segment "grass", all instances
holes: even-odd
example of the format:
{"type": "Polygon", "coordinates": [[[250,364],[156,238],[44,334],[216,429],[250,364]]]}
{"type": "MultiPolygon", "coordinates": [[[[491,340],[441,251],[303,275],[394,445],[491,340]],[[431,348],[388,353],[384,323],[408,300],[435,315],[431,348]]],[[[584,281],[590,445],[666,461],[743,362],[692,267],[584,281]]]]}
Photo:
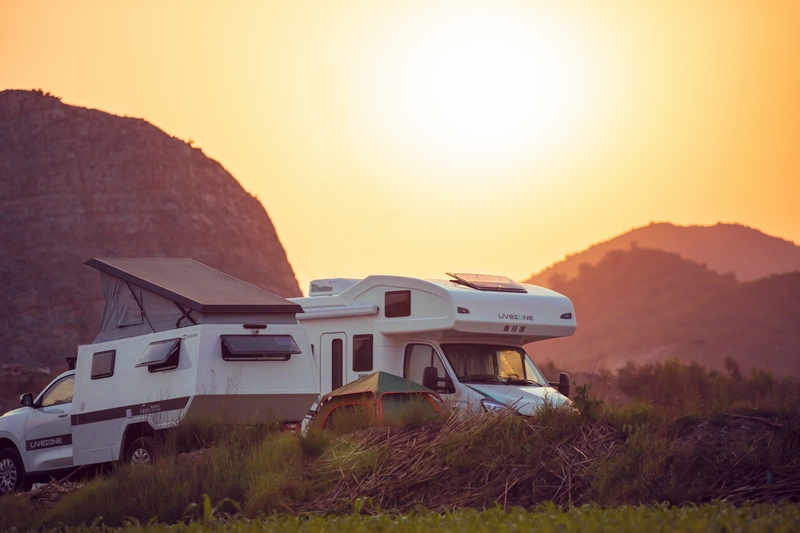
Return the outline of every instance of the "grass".
{"type": "MultiPolygon", "coordinates": [[[[630,387],[633,401],[620,406],[595,396],[590,383],[575,387],[575,411],[544,406],[535,418],[520,417],[510,410],[468,418],[455,413],[429,420],[414,411],[378,427],[366,411],[349,413],[336,421],[334,431],[311,430],[303,435],[279,433],[277,423],[235,427],[212,420],[186,420],[160,443],[158,464],[150,468],[118,465],[47,509],[19,496],[0,497],[0,531],[16,525],[20,529],[99,523],[111,526],[147,522],[192,524],[222,512],[235,513],[240,527],[249,528],[247,520],[285,514],[297,516],[350,515],[357,506],[360,512],[396,520],[381,510],[422,516],[424,508],[445,517],[473,516],[463,509],[536,509],[550,501],[550,513],[562,513],[561,509],[591,509],[595,506],[620,506],[631,514],[634,505],[669,502],[691,513],[722,497],[732,504],[751,502],[775,503],[800,500],[800,421],[796,406],[800,392],[762,373],[718,375],[694,367],[664,366],[628,367],[623,377],[638,386],[652,380],[683,384],[682,395],[697,391],[694,401],[674,399],[666,386],[630,387]],[[690,373],[694,381],[674,381],[690,373]]],[[[284,524],[291,530],[329,530],[327,523],[310,518],[284,524]],[[322,529],[301,529],[315,523],[322,529]]],[[[645,507],[644,514],[666,512],[662,507],[645,507]]],[[[742,507],[718,507],[730,516],[742,507]]],[[[359,528],[373,527],[364,518],[359,528]]]]}
{"type": "MultiPolygon", "coordinates": [[[[463,509],[442,513],[421,510],[403,515],[392,513],[365,515],[356,512],[334,516],[306,515],[302,516],[264,515],[251,519],[239,516],[231,518],[220,512],[220,506],[212,507],[209,500],[198,506],[200,513],[196,518],[168,525],[161,523],[142,523],[133,519],[123,524],[118,531],[134,533],[144,530],[186,533],[223,531],[231,533],[254,533],[277,532],[300,533],[376,532],[393,531],[400,533],[426,531],[462,532],[473,533],[488,531],[497,532],[536,531],[540,533],[564,533],[568,532],[597,533],[610,531],[655,533],[679,531],[695,532],[760,532],[787,533],[795,531],[800,520],[800,504],[734,506],[723,502],[694,506],[674,507],[669,505],[602,507],[594,505],[577,506],[565,509],[549,504],[540,505],[530,510],[515,508],[505,510],[498,506],[485,510],[463,509]]],[[[76,533],[96,529],[88,525],[74,527],[58,526],[45,531],[72,532],[76,533]]]]}

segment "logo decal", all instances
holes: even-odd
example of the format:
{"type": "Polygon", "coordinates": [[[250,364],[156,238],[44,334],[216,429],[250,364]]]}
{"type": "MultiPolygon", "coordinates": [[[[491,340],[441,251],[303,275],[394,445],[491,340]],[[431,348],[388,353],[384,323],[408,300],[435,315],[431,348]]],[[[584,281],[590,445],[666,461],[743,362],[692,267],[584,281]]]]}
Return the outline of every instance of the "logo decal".
{"type": "Polygon", "coordinates": [[[517,320],[530,321],[534,321],[534,317],[531,315],[507,314],[498,314],[498,318],[502,320],[517,320]]]}
{"type": "Polygon", "coordinates": [[[55,447],[71,445],[72,443],[72,434],[67,434],[46,438],[26,441],[27,450],[30,451],[55,447]]]}

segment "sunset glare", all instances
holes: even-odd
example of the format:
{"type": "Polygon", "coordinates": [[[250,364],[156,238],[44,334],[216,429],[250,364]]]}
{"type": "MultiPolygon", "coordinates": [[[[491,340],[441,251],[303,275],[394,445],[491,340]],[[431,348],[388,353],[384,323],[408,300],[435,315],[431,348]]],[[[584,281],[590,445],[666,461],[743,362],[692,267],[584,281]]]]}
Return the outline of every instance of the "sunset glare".
{"type": "Polygon", "coordinates": [[[267,209],[304,292],[313,277],[363,277],[375,273],[442,278],[446,271],[481,272],[522,280],[565,256],[654,220],[686,224],[741,223],[800,244],[800,2],[688,1],[480,1],[202,2],[0,1],[0,89],[43,89],[71,104],[144,119],[217,160],[267,209]]]}

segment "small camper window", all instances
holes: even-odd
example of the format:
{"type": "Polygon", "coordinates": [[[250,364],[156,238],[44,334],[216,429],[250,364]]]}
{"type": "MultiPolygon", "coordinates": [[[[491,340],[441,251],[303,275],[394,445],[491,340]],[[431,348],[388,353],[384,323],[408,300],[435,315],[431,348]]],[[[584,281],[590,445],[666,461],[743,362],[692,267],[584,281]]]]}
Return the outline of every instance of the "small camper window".
{"type": "Polygon", "coordinates": [[[180,339],[170,339],[161,341],[150,343],[142,356],[134,367],[140,367],[147,366],[150,373],[161,371],[170,370],[177,368],[179,363],[180,345],[180,339]]]}
{"type": "Polygon", "coordinates": [[[385,293],[385,315],[387,318],[398,317],[406,317],[411,315],[411,290],[404,290],[402,291],[390,291],[385,293]]]}
{"type": "Polygon", "coordinates": [[[232,361],[237,360],[268,361],[287,361],[292,354],[298,354],[302,353],[295,341],[291,335],[221,335],[222,355],[224,360],[232,361]]]}
{"type": "Polygon", "coordinates": [[[373,370],[373,335],[369,334],[370,335],[355,335],[353,338],[353,371],[358,372],[368,372],[373,370]]]}
{"type": "Polygon", "coordinates": [[[113,376],[114,370],[115,355],[116,351],[114,350],[110,350],[93,354],[91,370],[91,380],[105,378],[113,376]]]}

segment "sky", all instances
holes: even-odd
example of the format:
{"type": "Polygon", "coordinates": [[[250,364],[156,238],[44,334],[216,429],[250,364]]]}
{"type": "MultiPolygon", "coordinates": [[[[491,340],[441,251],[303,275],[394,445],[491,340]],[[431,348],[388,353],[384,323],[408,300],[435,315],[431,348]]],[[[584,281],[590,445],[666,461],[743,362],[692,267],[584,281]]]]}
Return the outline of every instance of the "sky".
{"type": "Polygon", "coordinates": [[[800,2],[792,0],[761,2],[734,0],[575,0],[541,1],[359,0],[270,2],[34,1],[0,0],[0,89],[43,89],[71,104],[145,119],[169,134],[190,141],[220,163],[267,209],[304,292],[310,279],[388,274],[442,278],[446,272],[480,272],[523,280],[569,254],[653,221],[693,224],[740,223],[800,244],[800,2]]]}

